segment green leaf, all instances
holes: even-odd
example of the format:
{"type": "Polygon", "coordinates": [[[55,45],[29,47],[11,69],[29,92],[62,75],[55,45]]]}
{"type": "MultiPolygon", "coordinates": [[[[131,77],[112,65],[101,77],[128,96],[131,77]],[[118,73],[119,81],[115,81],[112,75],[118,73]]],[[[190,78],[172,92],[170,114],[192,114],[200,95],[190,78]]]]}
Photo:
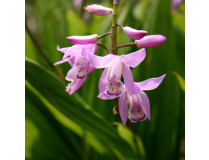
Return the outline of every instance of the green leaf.
{"type": "Polygon", "coordinates": [[[173,71],[172,73],[174,74],[177,79],[182,90],[185,91],[185,81],[178,73],[173,71]]]}
{"type": "Polygon", "coordinates": [[[41,100],[45,105],[50,112],[56,117],[58,121],[79,135],[80,130],[75,126],[79,126],[94,135],[94,137],[99,141],[98,145],[102,144],[108,149],[115,153],[120,153],[123,157],[128,158],[136,158],[136,154],[130,145],[120,137],[115,128],[109,123],[89,107],[78,94],[74,94],[70,97],[65,91],[65,83],[60,80],[55,74],[45,69],[35,62],[28,59],[26,59],[26,79],[30,85],[26,84],[41,100]]]}
{"type": "Polygon", "coordinates": [[[69,28],[69,34],[72,35],[81,35],[81,36],[86,34],[87,32],[87,28],[88,28],[84,22],[76,13],[72,11],[68,11],[66,14],[66,18],[69,28]]]}
{"type": "Polygon", "coordinates": [[[185,15],[177,12],[172,12],[172,21],[174,25],[178,26],[181,30],[181,31],[185,32],[185,15]]]}
{"type": "Polygon", "coordinates": [[[74,134],[68,132],[68,134],[64,133],[64,127],[57,123],[57,122],[50,112],[46,109],[44,105],[40,100],[34,93],[30,91],[26,85],[26,98],[25,102],[26,106],[25,115],[25,157],[29,159],[71,159],[69,158],[77,159],[81,159],[82,155],[80,153],[81,147],[78,146],[79,142],[78,137],[74,134]]]}

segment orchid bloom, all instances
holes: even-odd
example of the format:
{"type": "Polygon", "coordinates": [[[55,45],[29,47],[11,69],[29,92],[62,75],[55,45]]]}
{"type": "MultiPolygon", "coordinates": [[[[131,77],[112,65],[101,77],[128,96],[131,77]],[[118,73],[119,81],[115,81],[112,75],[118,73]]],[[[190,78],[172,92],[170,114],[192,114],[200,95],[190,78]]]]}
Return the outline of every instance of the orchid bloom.
{"type": "Polygon", "coordinates": [[[64,53],[64,55],[61,61],[56,62],[55,65],[57,65],[65,62],[69,62],[72,67],[68,72],[66,78],[66,80],[71,81],[66,88],[66,90],[70,95],[80,88],[84,82],[88,74],[94,71],[94,67],[90,64],[89,59],[89,54],[95,54],[95,53],[97,49],[97,45],[95,44],[88,44],[84,45],[75,45],[71,47],[63,48],[58,47],[57,49],[62,52],[64,53]]]}
{"type": "Polygon", "coordinates": [[[149,36],[144,36],[143,38],[139,40],[135,40],[136,46],[139,47],[146,48],[150,48],[158,46],[162,44],[166,41],[166,37],[165,37],[162,35],[147,35],[149,36]]]}
{"type": "Polygon", "coordinates": [[[133,76],[131,71],[129,67],[135,67],[143,61],[146,55],[146,51],[145,49],[141,49],[141,50],[125,55],[120,56],[116,55],[110,54],[106,56],[102,57],[94,55],[89,55],[90,60],[92,64],[95,68],[105,68],[101,76],[99,83],[99,93],[98,97],[102,99],[113,99],[122,95],[126,88],[129,93],[132,94],[137,91],[137,88],[134,92],[134,85],[133,76]],[[123,75],[124,81],[124,85],[121,81],[121,75],[123,75]]]}
{"type": "Polygon", "coordinates": [[[99,16],[103,16],[107,15],[112,14],[113,10],[110,8],[105,7],[101,5],[93,4],[91,5],[87,5],[87,7],[84,7],[84,9],[91,13],[99,16]]]}
{"type": "Polygon", "coordinates": [[[127,119],[128,118],[133,122],[142,121],[146,119],[147,117],[150,121],[151,116],[150,115],[150,104],[148,96],[142,91],[147,90],[152,90],[156,88],[160,85],[163,80],[165,76],[165,74],[161,76],[162,77],[148,79],[144,81],[140,82],[135,82],[134,85],[134,89],[137,90],[135,94],[131,94],[127,92],[127,90],[123,93],[119,99],[119,113],[122,121],[125,126],[127,119]],[[127,102],[129,105],[129,110],[127,104],[127,102]]]}

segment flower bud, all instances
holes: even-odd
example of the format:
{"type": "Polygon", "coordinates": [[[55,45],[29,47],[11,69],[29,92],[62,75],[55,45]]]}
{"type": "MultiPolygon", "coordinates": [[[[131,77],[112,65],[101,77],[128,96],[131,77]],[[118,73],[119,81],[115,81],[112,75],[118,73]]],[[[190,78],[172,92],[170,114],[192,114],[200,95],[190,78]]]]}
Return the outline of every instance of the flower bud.
{"type": "Polygon", "coordinates": [[[97,40],[98,35],[96,34],[92,35],[80,36],[73,36],[67,37],[67,41],[68,39],[71,43],[76,44],[88,44],[97,42],[98,38],[97,40]]]}
{"type": "Polygon", "coordinates": [[[135,40],[138,40],[143,38],[147,33],[147,31],[141,30],[137,30],[127,26],[125,27],[123,27],[123,31],[131,38],[135,40]]]}
{"type": "Polygon", "coordinates": [[[91,5],[87,5],[87,7],[84,7],[84,9],[91,13],[92,13],[96,15],[102,16],[112,14],[113,10],[110,8],[105,7],[101,5],[93,4],[91,5]]]}
{"type": "Polygon", "coordinates": [[[135,42],[137,47],[148,48],[154,47],[158,46],[162,44],[166,41],[166,37],[165,37],[161,35],[148,35],[150,36],[146,36],[139,40],[136,40],[135,42]]]}

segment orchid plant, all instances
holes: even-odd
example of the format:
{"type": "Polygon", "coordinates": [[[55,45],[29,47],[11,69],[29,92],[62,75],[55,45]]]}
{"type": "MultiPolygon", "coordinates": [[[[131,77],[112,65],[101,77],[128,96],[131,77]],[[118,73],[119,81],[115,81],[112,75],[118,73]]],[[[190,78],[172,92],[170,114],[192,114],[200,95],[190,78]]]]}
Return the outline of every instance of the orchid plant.
{"type": "Polygon", "coordinates": [[[83,36],[71,36],[66,38],[74,45],[70,47],[63,48],[57,47],[57,50],[64,53],[62,60],[55,63],[56,65],[67,62],[71,65],[71,69],[68,72],[65,79],[70,82],[66,88],[66,91],[71,95],[81,87],[88,75],[96,69],[104,68],[104,70],[99,81],[99,93],[98,98],[106,100],[111,99],[115,101],[116,110],[119,114],[124,125],[126,125],[127,119],[129,118],[131,122],[136,122],[151,118],[150,113],[150,103],[148,98],[144,91],[145,90],[152,90],[158,87],[164,78],[165,74],[158,78],[153,78],[140,82],[134,82],[134,80],[130,67],[135,68],[146,58],[146,52],[145,48],[149,48],[158,46],[164,43],[167,39],[162,35],[147,35],[148,31],[134,29],[128,26],[124,27],[117,23],[118,11],[120,0],[113,0],[113,8],[108,8],[100,5],[94,4],[86,6],[85,9],[93,14],[100,16],[112,15],[112,31],[100,36],[96,34],[83,36]],[[117,28],[120,27],[124,32],[127,35],[135,41],[127,44],[117,45],[117,28]],[[135,46],[143,49],[124,55],[118,56],[118,48],[128,47],[131,46],[135,46]],[[98,40],[108,35],[111,35],[112,47],[112,52],[109,51],[105,44],[98,43],[98,40]],[[95,55],[98,46],[102,46],[107,51],[107,55],[103,57],[95,55]],[[124,82],[121,79],[121,74],[123,77],[124,82]]]}

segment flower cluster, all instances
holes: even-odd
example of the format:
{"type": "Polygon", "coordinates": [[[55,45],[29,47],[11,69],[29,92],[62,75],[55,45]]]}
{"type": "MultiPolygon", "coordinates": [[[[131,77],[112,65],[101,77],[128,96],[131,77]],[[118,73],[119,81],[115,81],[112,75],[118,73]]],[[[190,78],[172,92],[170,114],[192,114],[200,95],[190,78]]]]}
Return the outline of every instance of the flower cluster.
{"type": "MultiPolygon", "coordinates": [[[[140,50],[127,54],[121,56],[110,53],[103,57],[95,55],[98,46],[97,42],[100,37],[97,34],[85,36],[71,36],[66,38],[74,45],[70,47],[64,48],[57,47],[57,50],[64,53],[62,60],[55,63],[57,65],[62,63],[67,62],[71,65],[71,69],[68,72],[66,76],[66,80],[70,82],[66,88],[66,91],[70,94],[72,94],[82,86],[88,74],[97,69],[105,68],[100,78],[99,83],[99,93],[98,97],[105,100],[119,98],[119,113],[122,121],[125,126],[128,118],[133,122],[142,121],[146,119],[150,119],[150,104],[149,100],[147,96],[144,92],[144,90],[152,90],[158,87],[166,75],[157,78],[153,78],[140,82],[135,82],[130,68],[134,68],[140,64],[144,60],[146,56],[146,52],[145,48],[149,48],[158,46],[162,44],[166,41],[165,37],[161,35],[147,35],[148,32],[143,30],[137,30],[130,27],[123,27],[121,26],[125,34],[136,41],[132,44],[141,48],[140,50]],[[124,77],[122,82],[121,77],[124,77]]],[[[102,7],[104,6],[93,4],[95,5],[88,5],[85,9],[90,12],[97,15],[102,16],[112,14],[113,10],[110,8],[102,7]]]]}

